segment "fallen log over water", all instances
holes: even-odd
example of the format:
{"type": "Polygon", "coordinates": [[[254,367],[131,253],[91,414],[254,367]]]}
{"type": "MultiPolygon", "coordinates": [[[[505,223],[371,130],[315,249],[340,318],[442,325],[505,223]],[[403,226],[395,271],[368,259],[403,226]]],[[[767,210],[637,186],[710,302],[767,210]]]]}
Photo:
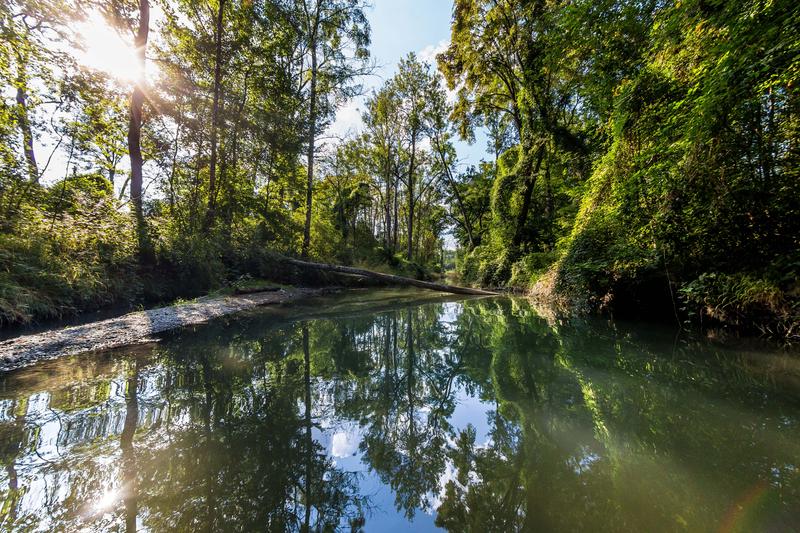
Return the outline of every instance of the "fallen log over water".
{"type": "Polygon", "coordinates": [[[473,295],[496,295],[496,292],[473,288],[456,286],[424,281],[406,277],[383,273],[357,268],[331,264],[317,263],[288,258],[285,258],[286,262],[297,267],[320,270],[364,277],[386,282],[394,285],[407,286],[411,286],[443,292],[458,294],[473,295]]]}

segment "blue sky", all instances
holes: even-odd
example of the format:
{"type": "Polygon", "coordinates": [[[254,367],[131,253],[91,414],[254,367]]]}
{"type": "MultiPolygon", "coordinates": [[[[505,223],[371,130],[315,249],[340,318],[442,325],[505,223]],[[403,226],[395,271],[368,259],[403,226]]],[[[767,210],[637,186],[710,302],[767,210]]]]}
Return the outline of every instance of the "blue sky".
{"type": "MultiPolygon", "coordinates": [[[[399,60],[410,52],[416,52],[420,58],[429,61],[435,66],[435,55],[446,48],[450,38],[450,27],[452,8],[452,0],[372,0],[372,7],[366,9],[372,32],[371,56],[378,66],[373,75],[366,77],[361,81],[366,93],[376,89],[395,73],[399,60]]],[[[361,129],[361,113],[365,97],[360,97],[338,110],[336,122],[331,129],[332,134],[341,136],[350,131],[356,132],[361,129]]],[[[476,164],[482,159],[489,159],[486,149],[486,138],[480,132],[476,132],[477,142],[471,146],[464,142],[457,142],[456,146],[462,167],[467,165],[476,164]]]]}

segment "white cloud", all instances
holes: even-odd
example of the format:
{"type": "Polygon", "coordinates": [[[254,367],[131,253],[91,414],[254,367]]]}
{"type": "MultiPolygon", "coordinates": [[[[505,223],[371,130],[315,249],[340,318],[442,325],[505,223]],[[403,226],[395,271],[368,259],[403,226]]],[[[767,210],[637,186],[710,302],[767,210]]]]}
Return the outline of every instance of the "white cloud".
{"type": "MultiPolygon", "coordinates": [[[[430,62],[434,70],[438,70],[438,67],[436,59],[437,55],[447,50],[450,44],[450,39],[444,39],[435,44],[430,44],[423,48],[418,54],[419,58],[424,61],[430,62]]],[[[446,93],[448,102],[452,104],[457,100],[457,90],[450,91],[442,79],[442,85],[446,93]]]]}
{"type": "Polygon", "coordinates": [[[332,436],[331,454],[333,457],[342,458],[351,456],[357,451],[360,438],[357,432],[352,432],[340,431],[332,436]]]}
{"type": "Polygon", "coordinates": [[[418,54],[420,59],[431,63],[435,68],[436,64],[436,56],[444,51],[450,46],[450,39],[444,39],[435,44],[430,44],[423,48],[418,54]]]}
{"type": "Polygon", "coordinates": [[[359,132],[363,127],[362,115],[361,107],[363,98],[359,97],[348,102],[337,110],[335,121],[330,126],[326,134],[330,136],[343,138],[349,134],[359,132]]]}

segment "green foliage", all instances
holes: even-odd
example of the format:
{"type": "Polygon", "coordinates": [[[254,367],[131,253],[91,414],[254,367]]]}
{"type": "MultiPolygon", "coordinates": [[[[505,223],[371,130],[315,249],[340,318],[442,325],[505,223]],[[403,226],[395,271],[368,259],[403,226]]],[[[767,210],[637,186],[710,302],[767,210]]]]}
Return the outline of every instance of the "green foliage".
{"type": "Polygon", "coordinates": [[[557,252],[534,252],[525,255],[518,260],[512,265],[510,278],[508,282],[510,286],[517,288],[528,289],[532,288],[538,280],[558,258],[557,252]]]}
{"type": "Polygon", "coordinates": [[[644,305],[669,310],[680,308],[679,293],[691,304],[684,310],[697,315],[697,306],[709,317],[727,323],[793,331],[798,298],[792,285],[797,273],[789,260],[800,246],[798,175],[800,15],[792,2],[648,2],[502,3],[467,0],[456,2],[452,44],[438,60],[452,87],[462,86],[454,114],[465,130],[487,122],[500,147],[492,189],[488,247],[468,255],[459,268],[466,281],[530,288],[548,262],[554,265],[547,278],[557,295],[620,311],[644,305]],[[497,128],[497,111],[513,126],[510,138],[497,128]]]}
{"type": "Polygon", "coordinates": [[[794,286],[787,291],[786,285],[771,279],[754,277],[749,274],[739,273],[733,274],[715,273],[701,274],[698,278],[683,285],[679,291],[690,311],[723,323],[739,325],[749,328],[758,328],[762,332],[789,338],[796,338],[800,331],[800,301],[797,296],[798,289],[797,281],[800,270],[796,265],[791,271],[794,276],[794,286]]]}
{"type": "MultiPolygon", "coordinates": [[[[440,74],[412,53],[400,60],[396,74],[367,98],[363,130],[329,148],[314,144],[345,100],[358,93],[358,76],[368,71],[369,26],[361,0],[233,0],[199,11],[191,0],[162,2],[164,17],[144,55],[159,68],[147,82],[142,139],[146,193],[138,250],[128,241],[126,145],[130,86],[80,65],[80,39],[70,29],[79,10],[68,0],[13,0],[0,6],[0,237],[3,243],[6,320],[26,320],[133,298],[163,299],[218,287],[242,275],[282,276],[269,254],[302,254],[318,260],[363,265],[426,278],[443,269],[448,232],[459,246],[456,269],[464,282],[542,292],[543,285],[570,300],[621,312],[641,305],[741,324],[758,317],[759,327],[792,332],[797,301],[795,255],[800,246],[800,15],[792,0],[764,2],[577,0],[573,2],[456,0],[450,45],[437,59],[440,74]],[[478,126],[487,129],[493,161],[460,170],[453,137],[473,140],[478,126]],[[49,143],[68,162],[57,183],[40,148],[49,143]],[[135,270],[129,290],[117,287],[117,265],[135,270]],[[23,294],[41,292],[32,302],[26,312],[23,294]],[[80,254],[75,248],[84,245],[103,252],[80,254]],[[85,272],[85,284],[65,271],[85,272]],[[42,281],[23,273],[42,269],[42,281]]],[[[124,35],[139,24],[134,4],[102,7],[111,24],[124,35]]]]}
{"type": "Polygon", "coordinates": [[[488,245],[481,245],[457,260],[457,270],[463,279],[477,282],[482,286],[495,287],[502,286],[508,279],[510,275],[511,263],[510,258],[506,252],[493,249],[488,245]]]}
{"type": "Polygon", "coordinates": [[[58,318],[83,310],[92,310],[108,304],[131,302],[140,293],[141,285],[136,275],[135,250],[130,217],[117,213],[107,198],[99,204],[87,201],[93,197],[75,194],[71,209],[60,214],[43,212],[31,207],[26,207],[14,233],[0,233],[0,323],[13,323],[52,318],[58,318]]]}

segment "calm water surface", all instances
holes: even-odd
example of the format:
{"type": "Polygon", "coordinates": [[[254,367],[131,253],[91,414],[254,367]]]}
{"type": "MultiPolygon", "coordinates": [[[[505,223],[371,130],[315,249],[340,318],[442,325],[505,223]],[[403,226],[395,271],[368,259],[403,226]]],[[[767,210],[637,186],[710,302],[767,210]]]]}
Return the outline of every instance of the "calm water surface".
{"type": "Polygon", "coordinates": [[[733,347],[678,338],[669,329],[588,321],[565,322],[538,312],[524,299],[451,299],[418,292],[378,291],[329,297],[279,309],[267,309],[172,335],[155,344],[52,361],[0,376],[0,529],[18,531],[261,531],[310,530],[424,531],[442,528],[453,531],[795,531],[800,529],[800,358],[773,349],[733,347]]]}

